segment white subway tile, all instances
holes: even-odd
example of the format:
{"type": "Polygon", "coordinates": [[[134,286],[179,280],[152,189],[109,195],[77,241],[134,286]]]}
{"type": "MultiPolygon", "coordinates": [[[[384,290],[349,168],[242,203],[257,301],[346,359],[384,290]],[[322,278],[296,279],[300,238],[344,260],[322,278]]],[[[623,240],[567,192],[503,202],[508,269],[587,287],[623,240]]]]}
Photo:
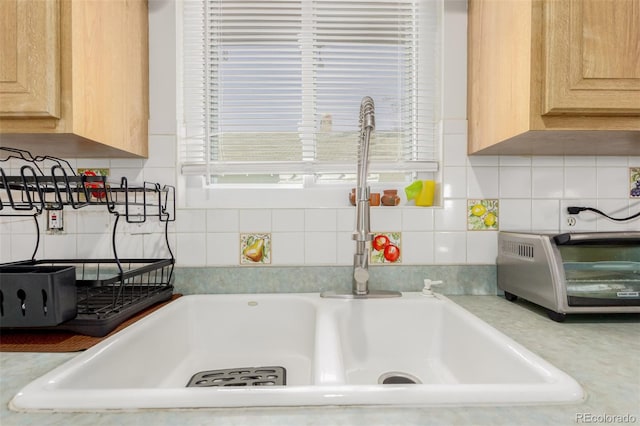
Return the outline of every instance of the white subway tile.
{"type": "Polygon", "coordinates": [[[596,163],[598,167],[627,167],[629,162],[628,157],[620,156],[601,156],[596,158],[596,163]]]}
{"type": "Polygon", "coordinates": [[[596,198],[597,194],[597,186],[596,167],[565,167],[564,193],[564,197],[568,199],[592,198],[596,198]]]}
{"type": "Polygon", "coordinates": [[[564,167],[532,167],[532,198],[562,198],[564,187],[564,167]]]}
{"type": "Polygon", "coordinates": [[[305,232],[305,264],[310,265],[335,265],[337,261],[336,251],[337,253],[337,236],[336,232],[305,232]]]}
{"type": "Polygon", "coordinates": [[[176,187],[176,175],[175,168],[169,167],[145,167],[143,170],[143,177],[145,182],[159,183],[161,187],[165,185],[176,187]]]}
{"type": "Polygon", "coordinates": [[[596,156],[564,156],[564,162],[565,166],[570,167],[596,167],[596,156]]]}
{"type": "Polygon", "coordinates": [[[77,227],[76,229],[78,233],[90,233],[94,234],[99,233],[108,233],[111,229],[111,221],[112,215],[107,212],[106,209],[91,210],[87,209],[77,210],[76,217],[76,223],[77,227]]]}
{"type": "Polygon", "coordinates": [[[467,232],[467,255],[466,262],[469,264],[495,264],[496,262],[498,246],[498,233],[494,231],[479,231],[475,232],[467,232]]]}
{"type": "Polygon", "coordinates": [[[305,232],[274,232],[272,235],[272,265],[302,265],[305,261],[305,232]]]}
{"type": "Polygon", "coordinates": [[[531,161],[533,166],[541,166],[552,167],[550,166],[563,167],[564,165],[564,156],[532,156],[531,161]]]}
{"type": "Polygon", "coordinates": [[[170,246],[167,248],[167,244],[164,233],[160,232],[160,233],[143,234],[143,250],[145,258],[154,259],[159,259],[170,258],[169,248],[174,252],[176,247],[176,234],[169,234],[168,237],[170,246]]]}
{"type": "MultiPolygon", "coordinates": [[[[78,257],[82,259],[96,259],[105,258],[110,259],[114,257],[113,253],[111,236],[105,233],[99,234],[84,233],[84,234],[77,234],[77,249],[78,257]]],[[[137,257],[143,257],[142,251],[137,257]]]]}
{"type": "Polygon", "coordinates": [[[313,232],[316,231],[331,231],[335,232],[337,227],[337,213],[336,209],[305,209],[304,214],[305,215],[304,222],[305,230],[313,232]]]}
{"type": "MultiPolygon", "coordinates": [[[[12,234],[22,234],[33,235],[35,238],[37,228],[32,216],[26,216],[22,217],[13,217],[8,220],[8,228],[12,234]]],[[[45,217],[46,213],[43,213],[41,216],[37,217],[38,222],[38,226],[41,232],[46,231],[46,221],[45,217]]],[[[0,218],[0,220],[5,220],[5,218],[0,218]]]]}
{"type": "MultiPolygon", "coordinates": [[[[35,238],[28,238],[23,234],[11,234],[11,249],[9,261],[30,260],[36,247],[36,242],[35,238]]],[[[44,235],[40,241],[36,255],[37,260],[44,258],[44,235]]],[[[75,243],[73,247],[75,251],[75,243]]]]}
{"type": "Polygon", "coordinates": [[[176,232],[181,233],[201,233],[206,231],[207,225],[205,210],[201,209],[178,209],[176,213],[176,232]]]}
{"type": "MultiPolygon", "coordinates": [[[[77,240],[75,234],[46,234],[42,236],[40,243],[44,248],[44,257],[50,259],[71,259],[81,257],[84,255],[77,253],[77,240]]],[[[15,239],[14,241],[14,250],[15,248],[15,239]]]]}
{"type": "Polygon", "coordinates": [[[401,230],[402,224],[402,209],[389,207],[375,207],[371,209],[370,223],[371,221],[371,230],[383,232],[388,231],[397,231],[401,230]]]}
{"type": "Polygon", "coordinates": [[[301,232],[305,230],[305,209],[274,209],[272,212],[272,230],[275,232],[301,232]]]}
{"type": "Polygon", "coordinates": [[[443,120],[443,131],[445,135],[457,134],[461,134],[466,135],[467,133],[468,124],[467,120],[451,119],[443,120]]]}
{"type": "Polygon", "coordinates": [[[510,167],[500,167],[500,191],[499,189],[500,198],[518,198],[531,197],[531,167],[510,167]]]}
{"type": "Polygon", "coordinates": [[[501,199],[499,206],[499,229],[505,231],[531,231],[531,221],[532,223],[531,199],[501,199]]]}
{"type": "Polygon", "coordinates": [[[205,266],[207,263],[207,252],[206,235],[203,231],[202,233],[178,233],[176,236],[176,262],[178,266],[205,266]]]}
{"type": "Polygon", "coordinates": [[[599,199],[622,198],[629,198],[629,169],[626,167],[599,167],[596,169],[597,175],[597,195],[599,199]]]}
{"type": "Polygon", "coordinates": [[[126,184],[129,186],[139,186],[143,185],[144,181],[143,167],[136,168],[132,167],[132,168],[121,167],[115,168],[115,167],[110,169],[110,173],[107,178],[107,182],[111,185],[115,187],[119,187],[124,185],[122,179],[122,178],[126,178],[126,184]]]}
{"type": "Polygon", "coordinates": [[[443,204],[444,204],[442,209],[436,209],[434,212],[434,229],[437,231],[465,231],[467,228],[467,199],[459,200],[445,200],[443,204]]]}
{"type": "Polygon", "coordinates": [[[336,253],[337,257],[336,262],[337,265],[353,265],[353,256],[355,252],[355,242],[352,237],[354,233],[350,232],[337,232],[337,248],[336,253]]]}
{"type": "Polygon", "coordinates": [[[490,167],[495,167],[499,166],[499,156],[470,156],[467,158],[468,166],[475,167],[483,167],[481,166],[490,167]]]}
{"type": "Polygon", "coordinates": [[[206,265],[211,266],[235,266],[240,264],[240,237],[238,233],[232,232],[211,232],[206,234],[206,265]]]}
{"type": "Polygon", "coordinates": [[[499,197],[499,171],[498,167],[472,167],[467,170],[467,198],[476,199],[491,199],[499,197]]]}
{"type": "Polygon", "coordinates": [[[402,263],[410,265],[420,265],[433,264],[435,259],[434,246],[434,232],[403,232],[402,237],[402,263]]]}
{"type": "Polygon", "coordinates": [[[499,157],[500,159],[500,166],[524,167],[529,167],[532,163],[531,157],[527,156],[520,156],[514,155],[504,156],[504,155],[499,157]]]}
{"type": "Polygon", "coordinates": [[[467,192],[467,167],[444,167],[444,181],[442,185],[443,198],[466,198],[467,192]]]}
{"type": "Polygon", "coordinates": [[[337,210],[337,231],[351,231],[351,232],[355,229],[356,217],[356,211],[355,207],[338,209],[337,210]]]}
{"type": "Polygon", "coordinates": [[[466,263],[466,236],[467,232],[435,232],[434,237],[434,262],[437,264],[462,264],[466,263]]]}
{"type": "Polygon", "coordinates": [[[560,211],[560,202],[556,199],[533,199],[531,202],[531,229],[535,232],[559,232],[560,228],[560,220],[561,216],[560,211]]]}
{"type": "Polygon", "coordinates": [[[235,209],[208,209],[206,212],[206,228],[208,232],[239,232],[239,211],[235,209]]]}
{"type": "Polygon", "coordinates": [[[153,135],[149,135],[149,157],[145,163],[145,167],[159,167],[172,168],[176,166],[177,162],[177,157],[176,136],[172,134],[166,135],[153,135]]]}
{"type": "Polygon", "coordinates": [[[239,228],[240,232],[271,232],[271,216],[272,211],[268,209],[241,209],[239,212],[239,228]]]}
{"type": "Polygon", "coordinates": [[[3,235],[0,239],[0,263],[4,263],[9,262],[14,260],[11,255],[11,246],[12,248],[11,239],[11,235],[3,235]]]}
{"type": "Polygon", "coordinates": [[[435,209],[431,208],[421,208],[418,207],[414,208],[406,208],[402,209],[402,229],[403,233],[411,231],[430,231],[434,229],[434,213],[435,209]]]}
{"type": "Polygon", "coordinates": [[[466,166],[467,160],[467,134],[445,134],[443,141],[443,162],[444,166],[466,166]]]}

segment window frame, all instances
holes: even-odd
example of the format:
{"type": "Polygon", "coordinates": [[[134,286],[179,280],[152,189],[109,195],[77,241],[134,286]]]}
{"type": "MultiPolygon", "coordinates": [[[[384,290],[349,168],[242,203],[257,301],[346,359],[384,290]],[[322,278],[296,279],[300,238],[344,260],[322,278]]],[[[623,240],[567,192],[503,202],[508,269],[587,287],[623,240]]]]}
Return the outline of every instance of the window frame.
{"type": "MultiPolygon", "coordinates": [[[[313,174],[305,174],[301,184],[273,184],[263,183],[241,184],[208,184],[206,177],[209,165],[186,165],[179,162],[177,171],[178,193],[178,203],[180,207],[209,208],[302,208],[343,207],[349,206],[348,195],[355,182],[339,182],[330,184],[318,182],[313,174]]],[[[442,142],[443,138],[442,123],[442,76],[440,70],[443,63],[442,44],[444,5],[444,0],[419,0],[420,1],[438,1],[439,38],[436,45],[438,56],[437,62],[439,83],[436,104],[437,112],[435,139],[437,158],[422,163],[423,167],[412,168],[408,172],[412,174],[413,179],[434,179],[442,181],[442,142]]],[[[176,3],[177,30],[178,106],[179,116],[183,110],[181,103],[183,77],[182,44],[182,3],[189,0],[183,0],[176,3]]],[[[381,192],[385,189],[398,189],[399,194],[404,195],[402,190],[409,182],[368,183],[372,192],[381,192]]],[[[388,163],[380,168],[378,163],[370,163],[370,174],[381,170],[394,169],[388,163]]],[[[178,127],[178,147],[182,143],[183,129],[179,120],[178,127]]],[[[355,175],[356,166],[354,161],[353,174],[355,175]]],[[[356,110],[354,120],[358,119],[356,110]]],[[[416,160],[416,166],[421,164],[416,160]]]]}

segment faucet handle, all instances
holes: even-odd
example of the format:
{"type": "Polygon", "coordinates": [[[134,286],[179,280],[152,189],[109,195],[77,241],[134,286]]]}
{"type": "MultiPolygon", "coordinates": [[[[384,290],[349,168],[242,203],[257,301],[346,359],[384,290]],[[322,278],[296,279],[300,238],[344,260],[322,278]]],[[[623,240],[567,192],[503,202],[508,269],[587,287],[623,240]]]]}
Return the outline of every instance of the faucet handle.
{"type": "Polygon", "coordinates": [[[356,282],[360,283],[368,281],[370,275],[367,269],[360,267],[356,267],[354,271],[354,278],[356,282]]]}

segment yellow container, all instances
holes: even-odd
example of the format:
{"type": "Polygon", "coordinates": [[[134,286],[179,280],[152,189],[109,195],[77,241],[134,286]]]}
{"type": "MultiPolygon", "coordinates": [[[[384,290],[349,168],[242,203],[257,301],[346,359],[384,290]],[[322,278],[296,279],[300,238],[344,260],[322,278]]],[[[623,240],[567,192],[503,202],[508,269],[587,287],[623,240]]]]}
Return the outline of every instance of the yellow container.
{"type": "Polygon", "coordinates": [[[415,202],[416,206],[432,206],[434,201],[435,187],[436,183],[432,180],[426,180],[422,182],[422,189],[415,198],[415,202]]]}

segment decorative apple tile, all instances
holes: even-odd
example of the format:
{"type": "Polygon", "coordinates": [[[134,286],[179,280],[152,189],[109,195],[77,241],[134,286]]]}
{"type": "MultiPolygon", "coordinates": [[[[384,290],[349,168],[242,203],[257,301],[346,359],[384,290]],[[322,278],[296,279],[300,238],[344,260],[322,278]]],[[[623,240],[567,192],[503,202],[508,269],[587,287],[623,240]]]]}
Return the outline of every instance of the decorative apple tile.
{"type": "Polygon", "coordinates": [[[629,184],[630,198],[640,198],[640,167],[633,167],[629,169],[629,184]]]}
{"type": "Polygon", "coordinates": [[[499,201],[496,199],[469,199],[468,202],[467,225],[468,225],[467,229],[472,231],[481,230],[498,230],[499,221],[498,220],[499,201]]]}
{"type": "Polygon", "coordinates": [[[271,264],[271,233],[246,233],[240,234],[240,265],[250,265],[271,264]]]}
{"type": "Polygon", "coordinates": [[[378,232],[380,233],[375,233],[371,242],[370,261],[371,264],[397,264],[401,263],[401,232],[378,232]]]}

